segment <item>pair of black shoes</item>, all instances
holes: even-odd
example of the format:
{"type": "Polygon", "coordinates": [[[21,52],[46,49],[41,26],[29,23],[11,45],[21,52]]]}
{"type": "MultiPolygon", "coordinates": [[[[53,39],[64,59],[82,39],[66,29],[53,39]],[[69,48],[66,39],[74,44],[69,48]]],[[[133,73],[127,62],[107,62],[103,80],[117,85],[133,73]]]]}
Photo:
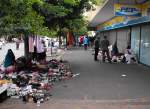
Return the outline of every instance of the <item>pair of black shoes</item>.
{"type": "Polygon", "coordinates": [[[98,59],[94,59],[94,61],[100,61],[98,59]]]}
{"type": "MultiPolygon", "coordinates": [[[[108,60],[109,63],[112,63],[111,60],[108,60]]],[[[104,63],[105,61],[106,60],[101,61],[104,63]]]]}

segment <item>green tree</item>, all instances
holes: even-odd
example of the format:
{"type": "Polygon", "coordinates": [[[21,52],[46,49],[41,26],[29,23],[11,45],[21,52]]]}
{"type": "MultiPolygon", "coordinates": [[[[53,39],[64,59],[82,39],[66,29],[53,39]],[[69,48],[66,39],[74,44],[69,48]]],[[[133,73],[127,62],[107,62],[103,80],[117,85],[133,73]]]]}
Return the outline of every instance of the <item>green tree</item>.
{"type": "Polygon", "coordinates": [[[26,35],[27,35],[27,33],[37,34],[44,35],[59,35],[63,32],[63,28],[66,28],[77,34],[81,32],[86,31],[86,22],[83,17],[82,14],[86,11],[92,8],[92,5],[97,3],[96,0],[0,0],[0,32],[2,35],[6,34],[10,35],[13,34],[22,33],[26,35]]]}
{"type": "MultiPolygon", "coordinates": [[[[40,22],[38,21],[39,25],[41,22],[42,18],[40,18],[40,15],[39,17],[33,9],[32,11],[32,2],[38,1],[40,0],[9,0],[3,1],[5,0],[0,0],[0,10],[1,8],[0,13],[1,13],[0,20],[1,21],[0,25],[1,33],[3,33],[8,32],[9,34],[9,31],[14,31],[14,33],[17,28],[17,30],[20,29],[25,29],[29,31],[30,31],[31,27],[32,27],[33,30],[32,24],[36,22],[33,21],[37,20],[40,20],[40,22]],[[34,20],[28,21],[30,20],[31,19],[36,19],[34,20]],[[28,18],[29,20],[27,20],[28,18]],[[6,29],[7,31],[5,31],[6,29]]],[[[44,19],[43,20],[44,22],[44,19]]]]}
{"type": "Polygon", "coordinates": [[[82,15],[84,12],[90,10],[92,8],[93,4],[97,4],[96,0],[67,0],[61,1],[63,0],[57,0],[57,2],[54,1],[56,0],[48,0],[44,3],[46,3],[46,6],[38,6],[36,3],[35,7],[35,11],[36,10],[42,15],[45,17],[45,23],[49,28],[50,29],[54,28],[53,29],[57,30],[58,34],[58,35],[62,35],[60,34],[63,33],[63,28],[66,28],[72,32],[76,33],[77,34],[82,34],[86,32],[87,30],[86,25],[87,27],[87,22],[82,15]],[[55,14],[57,12],[58,12],[58,8],[57,10],[55,7],[61,7],[61,9],[59,9],[59,13],[60,14],[55,14]],[[55,13],[53,11],[55,9],[55,13]],[[63,13],[63,14],[60,13],[64,12],[63,13]]]}
{"type": "MultiPolygon", "coordinates": [[[[26,36],[25,39],[27,38],[28,34],[45,34],[49,33],[48,29],[43,25],[44,23],[44,17],[38,14],[32,7],[34,3],[36,3],[40,5],[44,3],[40,0],[5,0],[0,0],[0,19],[0,29],[1,35],[7,34],[8,35],[14,34],[17,35],[18,33],[23,34],[26,36]]],[[[27,51],[28,45],[26,40],[25,46],[26,54],[28,54],[27,51]]]]}

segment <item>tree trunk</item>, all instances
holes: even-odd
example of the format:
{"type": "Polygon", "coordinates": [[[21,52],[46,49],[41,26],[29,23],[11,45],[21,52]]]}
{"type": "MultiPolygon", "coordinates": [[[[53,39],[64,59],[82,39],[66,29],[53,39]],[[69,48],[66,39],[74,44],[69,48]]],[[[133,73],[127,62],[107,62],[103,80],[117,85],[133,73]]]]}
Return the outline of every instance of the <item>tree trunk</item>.
{"type": "Polygon", "coordinates": [[[28,36],[28,32],[25,32],[24,35],[24,54],[26,58],[29,58],[29,47],[28,36]]]}
{"type": "Polygon", "coordinates": [[[62,41],[61,40],[61,35],[60,33],[58,39],[59,37],[59,48],[61,48],[62,41]]]}

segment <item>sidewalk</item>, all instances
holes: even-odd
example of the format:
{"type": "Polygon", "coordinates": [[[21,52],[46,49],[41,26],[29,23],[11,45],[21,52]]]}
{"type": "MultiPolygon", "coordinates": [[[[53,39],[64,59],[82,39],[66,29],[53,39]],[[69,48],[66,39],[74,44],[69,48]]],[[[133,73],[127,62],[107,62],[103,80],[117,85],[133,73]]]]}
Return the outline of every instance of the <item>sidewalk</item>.
{"type": "MultiPolygon", "coordinates": [[[[109,107],[111,107],[111,106],[115,109],[133,109],[136,107],[146,109],[146,107],[150,107],[150,84],[149,86],[150,80],[150,67],[142,66],[144,65],[130,64],[113,64],[99,62],[95,62],[91,51],[87,51],[75,49],[76,50],[72,50],[65,53],[65,59],[69,61],[73,73],[79,73],[80,75],[66,83],[62,83],[60,86],[55,88],[52,95],[53,95],[54,99],[55,99],[59,101],[60,99],[64,100],[79,101],[84,101],[85,99],[90,102],[85,103],[85,104],[93,106],[93,108],[89,108],[90,109],[106,109],[103,106],[109,109],[114,109],[109,107]],[[96,101],[100,102],[95,104],[97,104],[97,108],[93,105],[96,101]],[[120,108],[120,104],[126,108],[120,108]],[[110,105],[113,103],[111,102],[115,102],[114,105],[110,105]],[[101,102],[105,101],[105,103],[101,103],[101,102]],[[100,106],[103,108],[98,108],[100,106]],[[127,107],[129,106],[130,108],[127,107]]],[[[82,106],[79,108],[83,109],[85,108],[81,108],[82,106]]]]}
{"type": "Polygon", "coordinates": [[[150,80],[150,68],[140,65],[132,64],[134,65],[126,64],[113,64],[97,62],[94,61],[94,57],[91,52],[92,51],[76,50],[72,50],[65,53],[64,59],[69,61],[73,73],[79,73],[80,75],[76,78],[67,83],[68,87],[66,88],[56,88],[55,92],[54,90],[55,98],[62,99],[82,99],[86,97],[89,100],[115,100],[134,99],[145,98],[150,97],[150,84],[149,86],[150,80]]]}
{"type": "Polygon", "coordinates": [[[58,49],[56,53],[51,54],[50,52],[47,52],[47,60],[56,59],[58,60],[62,59],[66,51],[65,49],[58,49]]]}
{"type": "MultiPolygon", "coordinates": [[[[57,84],[52,91],[52,97],[49,101],[42,104],[41,105],[40,109],[96,109],[150,109],[150,73],[150,67],[147,67],[142,65],[138,65],[134,64],[135,65],[123,64],[113,64],[97,62],[94,61],[93,56],[91,51],[87,51],[75,49],[74,49],[66,51],[63,55],[63,59],[69,61],[73,73],[76,74],[80,74],[69,81],[65,81],[57,84]]],[[[21,109],[24,105],[24,108],[33,109],[37,109],[36,104],[23,104],[20,102],[14,102],[8,101],[5,103],[10,105],[0,105],[1,109],[21,109]]]]}

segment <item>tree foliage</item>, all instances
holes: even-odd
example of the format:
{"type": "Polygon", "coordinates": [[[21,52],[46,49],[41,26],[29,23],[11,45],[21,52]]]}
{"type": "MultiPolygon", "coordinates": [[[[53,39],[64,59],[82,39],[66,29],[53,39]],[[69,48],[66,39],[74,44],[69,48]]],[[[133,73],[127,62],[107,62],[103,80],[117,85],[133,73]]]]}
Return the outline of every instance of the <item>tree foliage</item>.
{"type": "Polygon", "coordinates": [[[53,34],[53,35],[60,31],[64,28],[66,28],[72,31],[73,32],[80,33],[81,30],[85,30],[87,22],[84,19],[82,15],[85,11],[87,11],[92,8],[92,5],[98,3],[98,0],[0,0],[0,33],[3,34],[14,34],[18,32],[26,31],[30,32],[34,34],[42,34],[49,35],[53,34]]]}
{"type": "MultiPolygon", "coordinates": [[[[0,0],[0,10],[1,8],[0,12],[1,14],[0,19],[2,23],[0,23],[1,33],[8,33],[8,35],[11,31],[16,32],[18,32],[20,30],[26,30],[31,31],[35,29],[35,23],[36,23],[38,27],[38,25],[39,25],[43,25],[39,23],[42,23],[42,16],[39,16],[34,10],[33,11],[31,7],[33,2],[39,2],[39,0],[9,0],[3,1],[5,0],[0,0]],[[38,24],[37,23],[35,22],[38,22],[38,24]]],[[[44,23],[44,20],[43,21],[44,23]]]]}
{"type": "MultiPolygon", "coordinates": [[[[84,12],[90,10],[92,8],[93,4],[96,4],[97,3],[96,0],[63,0],[63,3],[62,0],[57,0],[57,2],[55,2],[52,0],[47,0],[47,5],[52,5],[62,7],[66,10],[66,15],[62,16],[55,16],[55,18],[51,11],[48,15],[50,16],[45,16],[46,22],[45,24],[50,28],[55,28],[57,30],[56,28],[66,28],[71,31],[77,33],[81,33],[80,31],[82,30],[87,31],[86,27],[87,25],[87,20],[86,22],[83,16],[82,16],[84,12]]],[[[48,9],[44,9],[45,7],[42,9],[38,9],[40,10],[42,10],[38,12],[40,13],[44,13],[43,12],[48,9]]],[[[39,7],[38,5],[37,7],[39,7]]],[[[46,12],[48,12],[47,10],[46,12]]]]}

